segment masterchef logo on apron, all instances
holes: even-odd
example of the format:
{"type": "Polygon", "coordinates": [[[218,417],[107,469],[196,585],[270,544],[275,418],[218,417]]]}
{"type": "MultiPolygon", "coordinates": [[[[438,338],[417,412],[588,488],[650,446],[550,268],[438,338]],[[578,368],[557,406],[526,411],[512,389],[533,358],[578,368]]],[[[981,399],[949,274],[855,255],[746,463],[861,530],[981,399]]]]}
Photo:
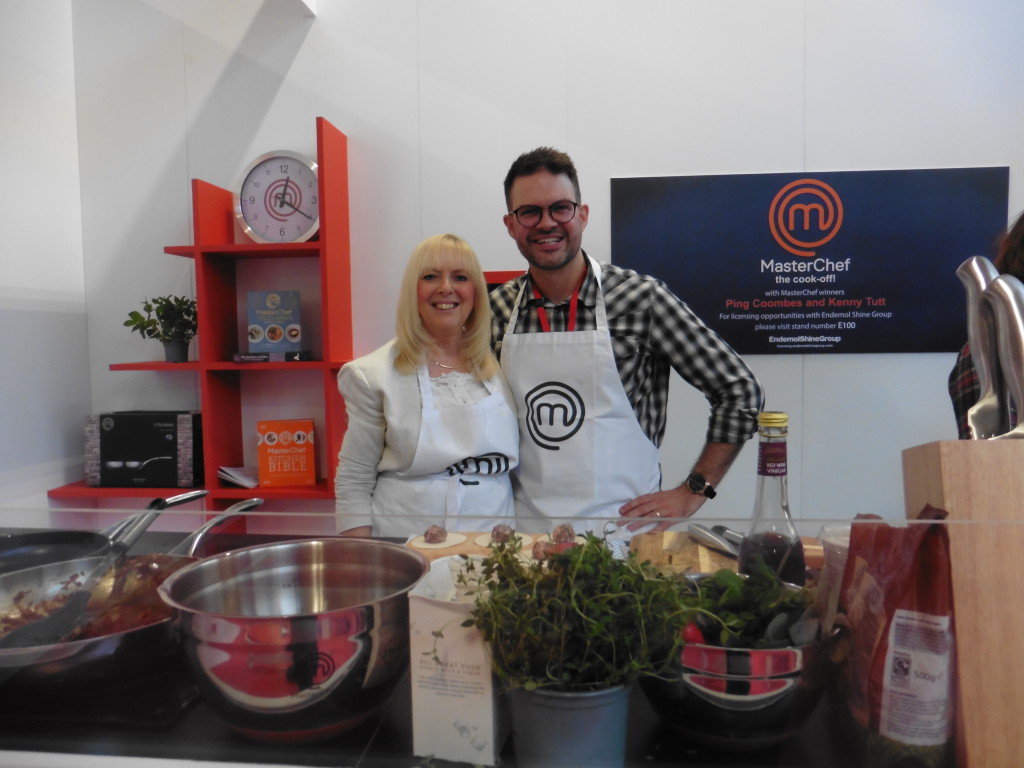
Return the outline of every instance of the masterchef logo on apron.
{"type": "Polygon", "coordinates": [[[549,381],[536,386],[525,395],[524,401],[526,412],[525,420],[529,435],[536,445],[547,450],[560,450],[559,444],[567,440],[577,433],[583,424],[586,410],[583,400],[579,393],[569,385],[554,381],[549,381]]]}
{"type": "MultiPolygon", "coordinates": [[[[484,455],[466,458],[449,466],[445,471],[450,478],[459,475],[493,475],[510,472],[510,460],[508,456],[501,453],[493,452],[484,455]]],[[[460,477],[458,481],[464,485],[479,485],[479,480],[470,480],[460,477]]]]}

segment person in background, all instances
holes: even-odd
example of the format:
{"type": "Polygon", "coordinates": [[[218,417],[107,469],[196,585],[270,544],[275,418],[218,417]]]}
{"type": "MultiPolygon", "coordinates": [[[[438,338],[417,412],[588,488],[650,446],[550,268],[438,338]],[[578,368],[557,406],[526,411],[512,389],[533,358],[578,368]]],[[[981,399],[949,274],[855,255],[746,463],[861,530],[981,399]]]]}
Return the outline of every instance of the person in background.
{"type": "Polygon", "coordinates": [[[460,516],[472,516],[470,530],[488,530],[498,522],[508,522],[515,513],[509,473],[517,464],[519,438],[512,398],[490,346],[490,314],[485,280],[476,256],[467,242],[449,233],[424,239],[412,253],[401,284],[397,313],[397,337],[373,352],[341,367],[337,383],[347,405],[348,425],[340,452],[335,487],[339,531],[347,535],[416,536],[432,525],[458,530],[460,516]]]}
{"type": "MultiPolygon", "coordinates": [[[[948,379],[948,389],[956,421],[959,439],[971,439],[971,433],[967,420],[968,412],[980,399],[980,387],[976,371],[971,356],[969,344],[965,343],[958,355],[957,359],[948,379]]],[[[1024,282],[1024,212],[1020,213],[1013,224],[1001,235],[996,244],[996,254],[993,264],[1000,274],[1009,274],[1024,282]]],[[[1017,425],[1016,413],[1011,409],[1011,427],[1017,425]]]]}
{"type": "Polygon", "coordinates": [[[756,432],[756,419],[764,400],[761,386],[745,362],[661,282],[652,277],[591,259],[581,247],[590,209],[582,201],[576,169],[568,154],[544,146],[519,156],[505,176],[505,227],[529,265],[527,273],[491,291],[493,344],[514,395],[520,419],[520,465],[513,477],[518,518],[590,517],[647,519],[657,531],[670,527],[655,518],[685,518],[694,514],[719,485],[744,443],[756,432]],[[662,491],[658,449],[666,427],[670,368],[705,395],[711,407],[704,445],[681,486],[662,491]]]}

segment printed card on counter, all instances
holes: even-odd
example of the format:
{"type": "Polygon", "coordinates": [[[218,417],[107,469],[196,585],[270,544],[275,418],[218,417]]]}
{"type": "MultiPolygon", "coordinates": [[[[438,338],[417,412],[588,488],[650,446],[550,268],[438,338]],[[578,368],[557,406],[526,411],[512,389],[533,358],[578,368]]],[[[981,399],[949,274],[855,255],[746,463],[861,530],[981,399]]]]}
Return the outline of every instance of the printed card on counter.
{"type": "Polygon", "coordinates": [[[300,315],[300,292],[295,290],[248,291],[247,296],[247,333],[249,353],[282,353],[302,351],[302,329],[300,315]]]}
{"type": "Polygon", "coordinates": [[[303,350],[294,352],[260,352],[244,353],[238,352],[233,355],[233,363],[284,362],[307,361],[313,360],[313,353],[309,350],[303,350]]]}
{"type": "Polygon", "coordinates": [[[293,486],[314,485],[316,481],[316,469],[314,445],[314,423],[312,419],[293,419],[289,420],[267,420],[257,422],[257,437],[258,473],[260,486],[293,486]]]}

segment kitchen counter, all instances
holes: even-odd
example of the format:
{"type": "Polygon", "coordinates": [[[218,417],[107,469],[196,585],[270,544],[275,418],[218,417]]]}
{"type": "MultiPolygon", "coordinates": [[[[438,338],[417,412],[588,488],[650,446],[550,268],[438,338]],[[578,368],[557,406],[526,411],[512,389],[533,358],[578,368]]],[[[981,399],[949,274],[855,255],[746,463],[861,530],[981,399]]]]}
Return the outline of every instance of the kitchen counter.
{"type": "MultiPolygon", "coordinates": [[[[412,756],[409,681],[407,677],[384,712],[361,726],[322,744],[304,745],[261,744],[236,735],[197,699],[169,724],[150,726],[58,721],[45,716],[0,718],[0,765],[83,766],[82,756],[103,755],[102,765],[140,765],[138,757],[170,761],[169,765],[200,764],[226,768],[232,765],[327,766],[353,768],[439,768],[456,764],[412,756]]],[[[780,765],[789,768],[840,768],[849,764],[839,757],[844,752],[835,748],[836,738],[827,720],[824,703],[795,737],[777,748],[748,753],[729,753],[690,748],[652,713],[639,690],[632,697],[626,765],[652,767],[685,765],[689,768],[769,768],[780,765]]],[[[507,744],[502,765],[515,766],[512,744],[507,744]]]]}
{"type": "MultiPolygon", "coordinates": [[[[204,705],[191,683],[184,661],[178,668],[154,670],[149,679],[124,681],[119,687],[103,691],[79,691],[58,698],[51,695],[36,701],[14,701],[0,690],[0,765],[35,767],[146,765],[155,768],[184,765],[228,768],[235,765],[320,766],[363,768],[409,768],[463,765],[412,756],[410,677],[406,676],[388,705],[366,723],[329,741],[312,745],[262,744],[237,735],[204,705]]],[[[692,749],[657,718],[638,689],[631,700],[627,764],[652,768],[663,766],[762,768],[785,766],[792,768],[844,768],[843,750],[835,748],[836,738],[829,723],[824,702],[796,736],[777,748],[742,754],[692,749]]],[[[209,537],[209,548],[217,551],[267,541],[266,537],[246,534],[223,534],[209,537]]],[[[180,539],[182,534],[146,533],[134,551],[166,551],[180,539]]],[[[503,752],[503,766],[516,765],[511,742],[503,752]]]]}

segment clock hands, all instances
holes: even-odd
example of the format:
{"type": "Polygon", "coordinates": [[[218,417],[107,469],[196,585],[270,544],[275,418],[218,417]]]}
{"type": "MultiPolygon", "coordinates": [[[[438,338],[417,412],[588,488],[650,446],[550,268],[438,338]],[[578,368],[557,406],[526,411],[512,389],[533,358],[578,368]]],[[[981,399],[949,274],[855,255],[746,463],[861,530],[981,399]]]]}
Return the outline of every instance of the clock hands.
{"type": "Polygon", "coordinates": [[[285,184],[280,194],[276,196],[277,204],[278,208],[288,207],[308,219],[312,220],[311,216],[300,209],[293,203],[286,198],[290,177],[286,177],[285,184]]]}
{"type": "Polygon", "coordinates": [[[288,186],[290,181],[290,177],[286,177],[285,184],[280,194],[277,199],[279,209],[286,204],[286,197],[288,186]]]}
{"type": "Polygon", "coordinates": [[[287,201],[282,199],[279,200],[280,204],[281,204],[290,208],[295,212],[296,212],[311,220],[312,218],[311,216],[300,209],[295,205],[289,201],[287,201]]]}

